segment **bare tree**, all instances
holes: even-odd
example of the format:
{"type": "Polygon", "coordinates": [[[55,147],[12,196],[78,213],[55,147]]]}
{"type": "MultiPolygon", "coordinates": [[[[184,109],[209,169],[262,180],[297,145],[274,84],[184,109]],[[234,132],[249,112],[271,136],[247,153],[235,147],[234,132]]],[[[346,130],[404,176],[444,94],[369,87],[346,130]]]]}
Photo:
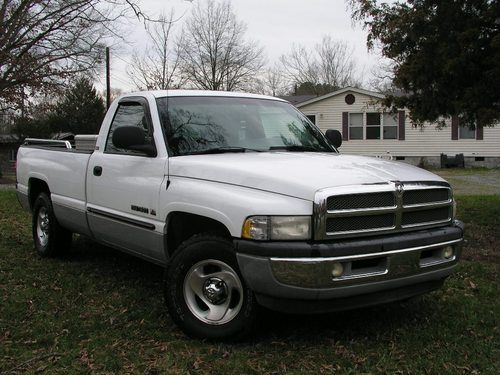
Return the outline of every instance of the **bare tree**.
{"type": "Polygon", "coordinates": [[[285,95],[287,90],[289,86],[289,83],[282,68],[279,64],[276,64],[270,68],[268,68],[264,75],[264,79],[263,79],[266,90],[266,94],[267,93],[273,96],[285,95]]]}
{"type": "Polygon", "coordinates": [[[54,88],[64,80],[73,75],[94,70],[101,61],[103,53],[103,41],[105,37],[116,36],[116,21],[124,17],[133,16],[145,22],[151,20],[139,8],[136,0],[1,0],[0,5],[0,104],[17,102],[29,92],[43,92],[54,88]]]}
{"type": "MultiPolygon", "coordinates": [[[[345,42],[335,40],[329,36],[323,36],[321,43],[316,44],[313,50],[309,49],[302,45],[294,45],[289,53],[281,56],[280,60],[287,75],[294,84],[310,83],[312,87],[316,87],[322,89],[326,88],[333,90],[347,86],[354,85],[359,81],[356,78],[356,66],[353,56],[353,49],[348,46],[345,42]]],[[[323,94],[323,92],[315,92],[315,94],[323,94]]]]}
{"type": "Polygon", "coordinates": [[[162,14],[157,21],[148,25],[147,30],[150,37],[150,43],[147,48],[143,53],[137,52],[133,54],[131,63],[127,69],[127,74],[138,89],[158,89],[162,90],[170,88],[179,88],[184,82],[181,76],[177,75],[179,63],[179,54],[173,50],[172,41],[172,30],[175,23],[174,13],[172,10],[168,15],[162,14]]]}
{"type": "Polygon", "coordinates": [[[284,75],[281,66],[278,64],[276,64],[271,67],[269,67],[253,77],[251,81],[246,84],[244,88],[247,92],[258,94],[267,95],[277,96],[282,95],[286,95],[289,90],[289,83],[284,75]]]}
{"type": "MultiPolygon", "coordinates": [[[[111,88],[110,93],[110,101],[111,103],[119,97],[124,93],[122,89],[118,88],[111,88]]],[[[104,100],[106,100],[106,91],[105,89],[99,92],[100,97],[104,100]]]]}
{"type": "Polygon", "coordinates": [[[393,62],[388,60],[384,61],[382,60],[379,64],[371,69],[371,78],[369,82],[370,88],[376,91],[388,94],[398,90],[394,85],[394,66],[393,62]]]}
{"type": "Polygon", "coordinates": [[[191,84],[198,88],[210,90],[226,90],[230,91],[240,88],[244,88],[253,78],[263,66],[263,49],[254,42],[246,41],[244,37],[246,26],[237,20],[230,3],[226,1],[217,3],[212,0],[208,0],[205,4],[200,2],[193,8],[191,15],[186,21],[181,37],[178,42],[179,56],[181,60],[181,71],[191,84]]]}

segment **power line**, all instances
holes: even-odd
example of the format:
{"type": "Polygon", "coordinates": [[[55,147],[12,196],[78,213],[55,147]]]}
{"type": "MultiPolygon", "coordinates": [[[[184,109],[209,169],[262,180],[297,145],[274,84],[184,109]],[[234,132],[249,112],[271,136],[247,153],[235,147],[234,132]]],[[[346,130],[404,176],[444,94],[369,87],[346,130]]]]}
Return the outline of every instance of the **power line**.
{"type": "Polygon", "coordinates": [[[121,83],[129,85],[131,83],[122,78],[115,75],[116,74],[111,74],[111,78],[115,80],[120,82],[121,83]]]}
{"type": "Polygon", "coordinates": [[[127,61],[119,56],[117,55],[113,56],[113,57],[118,59],[119,60],[120,60],[126,64],[128,65],[132,63],[128,61],[127,61]]]}

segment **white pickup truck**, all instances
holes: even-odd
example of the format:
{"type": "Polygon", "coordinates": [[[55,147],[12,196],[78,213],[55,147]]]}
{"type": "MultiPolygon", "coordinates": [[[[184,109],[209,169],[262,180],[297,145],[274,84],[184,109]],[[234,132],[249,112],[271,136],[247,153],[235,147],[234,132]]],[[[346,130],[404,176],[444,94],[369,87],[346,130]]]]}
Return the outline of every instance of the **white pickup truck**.
{"type": "Polygon", "coordinates": [[[19,151],[17,166],[17,193],[22,206],[32,211],[34,247],[41,256],[52,256],[69,251],[73,232],[87,236],[99,242],[165,266],[164,293],[168,309],[174,321],[189,335],[215,339],[242,336],[250,331],[259,305],[275,310],[293,313],[316,313],[353,308],[407,298],[439,288],[456,266],[463,237],[463,224],[455,219],[455,205],[449,184],[435,174],[406,164],[373,158],[340,154],[337,150],[342,141],[339,131],[330,130],[324,135],[288,102],[276,98],[249,94],[194,91],[136,92],[122,96],[111,105],[94,144],[88,149],[73,148],[71,143],[28,139],[19,151]]]}

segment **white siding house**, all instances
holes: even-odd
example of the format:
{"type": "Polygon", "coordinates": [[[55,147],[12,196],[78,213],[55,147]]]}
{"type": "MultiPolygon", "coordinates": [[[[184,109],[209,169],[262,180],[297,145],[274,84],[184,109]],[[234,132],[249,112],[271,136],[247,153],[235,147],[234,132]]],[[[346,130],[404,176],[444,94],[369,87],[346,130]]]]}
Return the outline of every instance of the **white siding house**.
{"type": "Polygon", "coordinates": [[[297,108],[310,118],[323,131],[330,129],[338,129],[343,135],[343,144],[341,148],[342,153],[384,156],[399,160],[403,160],[410,163],[431,166],[440,166],[440,154],[446,154],[450,157],[459,154],[464,154],[466,166],[487,166],[494,167],[500,165],[500,125],[492,128],[479,128],[472,130],[461,126],[456,118],[446,120],[447,126],[438,130],[436,124],[427,124],[423,127],[413,126],[406,111],[402,110],[395,114],[390,114],[378,101],[383,98],[382,94],[361,89],[348,87],[343,89],[296,104],[297,108]]]}

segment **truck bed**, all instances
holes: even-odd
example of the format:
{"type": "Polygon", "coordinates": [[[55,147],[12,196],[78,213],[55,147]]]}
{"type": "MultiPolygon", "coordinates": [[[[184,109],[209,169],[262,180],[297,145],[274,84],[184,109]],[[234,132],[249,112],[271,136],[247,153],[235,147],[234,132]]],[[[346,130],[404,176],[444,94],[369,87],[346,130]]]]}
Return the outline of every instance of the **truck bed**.
{"type": "Polygon", "coordinates": [[[77,215],[70,216],[67,223],[60,223],[71,229],[81,232],[84,228],[84,234],[88,232],[85,216],[86,204],[86,177],[88,162],[93,151],[64,148],[51,145],[22,145],[18,152],[17,178],[18,190],[22,204],[29,207],[28,197],[30,185],[34,181],[45,183],[49,188],[56,216],[60,218],[67,218],[67,215],[58,215],[63,211],[77,211],[77,215]]]}

